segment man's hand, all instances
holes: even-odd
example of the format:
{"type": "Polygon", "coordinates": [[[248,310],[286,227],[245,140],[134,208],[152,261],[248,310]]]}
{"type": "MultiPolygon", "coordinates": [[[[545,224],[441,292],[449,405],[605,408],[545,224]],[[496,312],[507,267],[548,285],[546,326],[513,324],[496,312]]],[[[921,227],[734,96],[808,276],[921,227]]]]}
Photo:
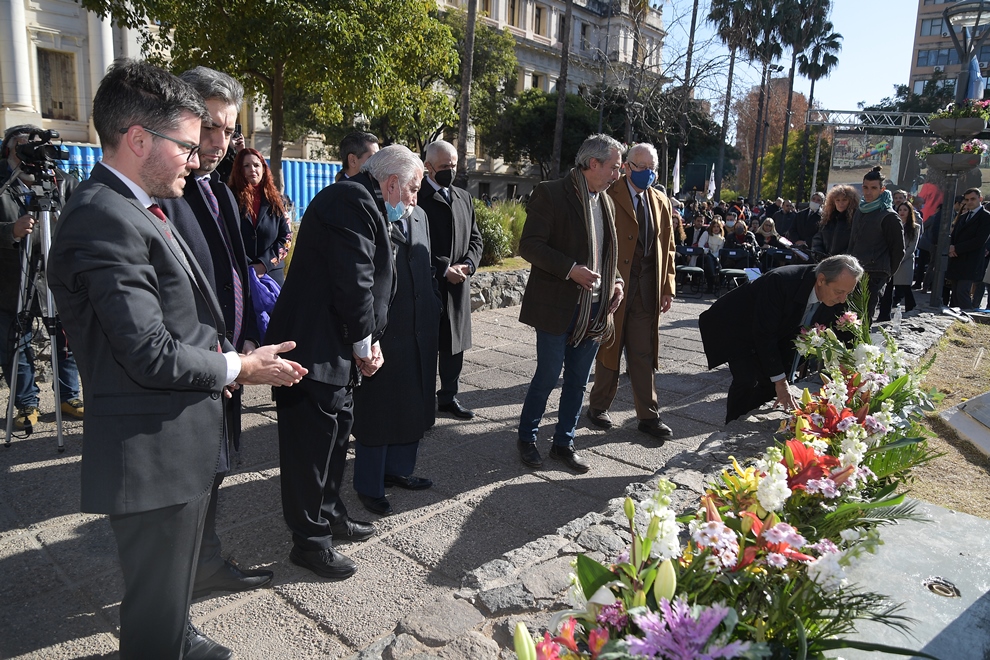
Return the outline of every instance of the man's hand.
{"type": "Polygon", "coordinates": [[[775,383],[776,397],[775,405],[779,405],[786,411],[792,411],[798,407],[798,403],[794,397],[785,377],[775,383]]]}
{"type": "Polygon", "coordinates": [[[949,246],[948,256],[951,257],[958,257],[954,244],[949,246]]]}
{"type": "Polygon", "coordinates": [[[292,340],[275,345],[266,345],[258,348],[250,353],[241,355],[241,370],[235,382],[246,385],[290,386],[298,382],[309,371],[296,362],[279,357],[279,353],[290,351],[297,345],[292,340]]]}
{"type": "Polygon", "coordinates": [[[575,282],[580,288],[590,291],[593,287],[601,278],[599,274],[592,271],[585,266],[581,265],[574,265],[568,273],[568,278],[575,282]]]}
{"type": "Polygon", "coordinates": [[[258,264],[250,264],[251,267],[255,272],[259,279],[268,272],[264,264],[256,263],[258,264]]]}
{"type": "Polygon", "coordinates": [[[673,299],[673,295],[665,294],[661,296],[661,304],[660,309],[661,313],[665,313],[669,311],[671,307],[673,299]]]}
{"type": "Polygon", "coordinates": [[[367,358],[361,358],[354,354],[355,363],[363,376],[368,377],[372,376],[380,369],[384,362],[383,354],[377,341],[371,346],[371,355],[367,358]]]}
{"type": "Polygon", "coordinates": [[[35,220],[29,213],[22,216],[14,223],[12,231],[15,239],[19,240],[32,233],[35,220]]]}
{"type": "Polygon", "coordinates": [[[245,146],[245,138],[243,134],[236,134],[231,137],[230,143],[235,153],[239,153],[245,146]]]}
{"type": "Polygon", "coordinates": [[[609,304],[608,313],[614,313],[621,303],[624,295],[624,288],[622,282],[616,282],[613,290],[613,294],[609,304]]]}
{"type": "Polygon", "coordinates": [[[445,277],[452,284],[458,284],[464,282],[469,275],[469,266],[466,264],[460,264],[456,265],[451,265],[447,270],[445,277]]]}

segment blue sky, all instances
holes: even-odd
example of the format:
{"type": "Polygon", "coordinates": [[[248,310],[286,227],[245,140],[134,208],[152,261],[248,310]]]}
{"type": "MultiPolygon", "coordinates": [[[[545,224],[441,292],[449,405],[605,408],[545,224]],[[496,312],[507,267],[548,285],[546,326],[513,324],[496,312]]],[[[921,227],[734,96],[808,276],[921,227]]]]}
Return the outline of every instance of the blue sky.
{"type": "MultiPolygon", "coordinates": [[[[917,0],[834,0],[831,19],[837,31],[844,37],[838,65],[828,78],[816,83],[815,96],[823,108],[833,110],[856,110],[860,101],[870,105],[894,94],[894,85],[908,83],[917,14],[917,0]]],[[[665,55],[669,61],[686,47],[692,0],[663,0],[664,19],[670,33],[667,40],[668,51],[665,55]]],[[[760,70],[744,63],[742,67],[737,66],[733,95],[759,83],[760,70]]],[[[699,7],[699,44],[711,35],[711,27],[702,21],[709,9],[709,0],[701,0],[699,7]]],[[[810,82],[797,75],[795,89],[806,94],[810,91],[810,82]]],[[[708,58],[717,56],[722,49],[711,47],[708,58]]],[[[790,65],[790,55],[786,53],[781,63],[786,67],[790,65]]],[[[712,98],[713,92],[698,91],[700,95],[712,98]]],[[[724,73],[721,80],[721,89],[724,94],[724,73]]],[[[683,76],[683,62],[678,72],[683,76]]]]}

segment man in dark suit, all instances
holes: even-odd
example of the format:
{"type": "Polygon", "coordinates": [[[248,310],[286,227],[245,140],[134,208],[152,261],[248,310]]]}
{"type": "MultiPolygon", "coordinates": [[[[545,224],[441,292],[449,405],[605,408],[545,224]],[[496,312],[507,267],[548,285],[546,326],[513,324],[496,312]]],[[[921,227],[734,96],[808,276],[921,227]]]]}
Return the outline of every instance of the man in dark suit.
{"type": "Polygon", "coordinates": [[[639,430],[663,442],[672,436],[672,430],[661,420],[654,376],[658,368],[660,315],[670,309],[675,291],[675,256],[671,210],[667,197],[651,186],[656,177],[657,153],[653,145],[644,143],[632,146],[625,157],[625,174],[607,191],[615,206],[615,222],[618,246],[618,269],[625,286],[625,295],[614,316],[615,340],[599,349],[596,360],[595,377],[589,400],[588,418],[597,426],[611,429],[612,421],[608,413],[617,391],[621,354],[625,351],[639,430]]]}
{"type": "Polygon", "coordinates": [[[440,380],[440,389],[437,393],[438,410],[462,419],[474,418],[474,412],[463,407],[457,399],[459,377],[463,366],[463,352],[471,347],[471,325],[470,278],[480,264],[483,247],[482,237],[476,221],[472,198],[467,191],[451,186],[457,163],[457,152],[453,145],[443,140],[438,140],[427,145],[425,164],[427,176],[422,180],[417,203],[428,215],[432,252],[432,258],[444,308],[440,322],[438,367],[440,380]]]}
{"type": "Polygon", "coordinates": [[[423,172],[422,161],[405,147],[392,144],[370,158],[359,175],[326,187],[311,201],[302,220],[289,274],[271,316],[266,338],[273,340],[290,336],[299,337],[291,357],[309,368],[309,375],[295,389],[275,391],[278,417],[283,515],[293,537],[290,561],[328,579],[346,579],[356,572],[356,564],[333,547],[335,541],[370,537],[375,527],[351,520],[339,495],[353,419],[352,387],[363,377],[371,377],[385,360],[378,343],[388,323],[388,308],[396,287],[394,259],[386,218],[394,221],[404,216],[407,207],[414,206],[423,172]]]}
{"type": "Polygon", "coordinates": [[[354,131],[345,136],[339,146],[339,156],[344,167],[335,175],[335,183],[356,176],[360,173],[365,162],[380,149],[378,137],[371,133],[366,132],[354,131]]]}
{"type": "Polygon", "coordinates": [[[823,193],[815,192],[811,198],[808,207],[797,213],[793,224],[787,237],[797,246],[811,246],[813,240],[818,231],[821,221],[821,211],[825,198],[823,193]]]}
{"type": "MultiPolygon", "coordinates": [[[[239,226],[239,214],[232,192],[214,173],[227,149],[243,97],[243,87],[229,75],[204,67],[196,67],[180,75],[180,79],[192,86],[203,97],[210,118],[202,124],[200,135],[199,167],[187,176],[182,197],[161,200],[160,205],[189,247],[196,261],[203,270],[220,305],[227,330],[226,337],[236,350],[250,352],[261,344],[251,298],[249,277],[254,277],[248,266],[239,226]]],[[[226,406],[226,441],[223,445],[206,519],[194,593],[195,599],[216,591],[243,591],[269,584],[273,578],[273,571],[242,569],[221,555],[221,542],[216,530],[216,511],[220,485],[232,466],[232,449],[240,449],[241,392],[238,388],[226,406]]]]}
{"type": "Polygon", "coordinates": [[[623,284],[617,268],[617,251],[613,204],[605,191],[620,174],[622,145],[609,136],[600,134],[585,139],[576,156],[576,166],[561,179],[541,183],[533,190],[520,243],[520,254],[532,265],[521,308],[520,321],[536,329],[537,368],[526,395],[520,418],[517,446],[524,466],[540,468],[543,460],[537,447],[538,430],[549,397],[563,369],[564,376],[556,427],[549,456],[577,472],[587,472],[591,467],[574,448],[573,440],[593,362],[601,342],[608,343],[614,337],[613,314],[623,298],[623,284]]]}
{"type": "Polygon", "coordinates": [[[142,62],[118,59],[103,80],[94,99],[93,121],[102,142],[103,160],[75,192],[56,226],[47,276],[71,343],[76,346],[86,405],[82,466],[82,510],[110,515],[126,587],[120,610],[120,658],[227,659],[233,653],[199,633],[187,618],[206,512],[224,438],[224,391],[239,384],[291,385],[305,374],[304,368],[277,355],[295,345],[263,346],[249,355],[239,355],[227,340],[222,314],[205,275],[154,199],[181,196],[187,173],[198,166],[200,123],[209,118],[201,99],[191,87],[164,71],[142,62]]]}
{"type": "Polygon", "coordinates": [[[990,214],[982,205],[983,196],[979,188],[970,188],[963,195],[963,209],[952,224],[949,242],[949,259],[945,277],[952,292],[949,304],[964,310],[974,309],[972,290],[974,283],[981,280],[985,271],[984,260],[985,245],[990,235],[990,214]]]}
{"type": "Polygon", "coordinates": [[[726,424],[772,399],[787,410],[797,405],[788,384],[796,352],[793,342],[802,328],[816,324],[829,325],[842,313],[846,299],[855,288],[863,270],[855,258],[843,254],[827,258],[816,265],[778,267],[748,284],[736,288],[720,298],[699,316],[699,326],[710,370],[727,362],[733,378],[727,396],[726,424]]]}

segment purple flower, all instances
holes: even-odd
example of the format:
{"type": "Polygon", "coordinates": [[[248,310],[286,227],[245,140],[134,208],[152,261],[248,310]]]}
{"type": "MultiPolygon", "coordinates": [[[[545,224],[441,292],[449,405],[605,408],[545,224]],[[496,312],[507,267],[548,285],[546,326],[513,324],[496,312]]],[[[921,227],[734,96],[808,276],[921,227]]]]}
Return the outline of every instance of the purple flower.
{"type": "Polygon", "coordinates": [[[597,622],[601,625],[607,625],[617,630],[624,630],[628,624],[628,616],[625,611],[623,603],[619,600],[611,604],[603,606],[596,618],[597,622]]]}
{"type": "Polygon", "coordinates": [[[744,642],[734,642],[723,647],[716,645],[709,646],[709,640],[729,611],[726,607],[715,605],[693,611],[691,607],[682,597],[672,603],[665,599],[660,599],[659,606],[661,617],[656,612],[634,617],[634,621],[644,634],[642,638],[630,635],[626,638],[631,655],[672,660],[688,660],[726,658],[732,658],[749,650],[749,644],[744,642]]]}

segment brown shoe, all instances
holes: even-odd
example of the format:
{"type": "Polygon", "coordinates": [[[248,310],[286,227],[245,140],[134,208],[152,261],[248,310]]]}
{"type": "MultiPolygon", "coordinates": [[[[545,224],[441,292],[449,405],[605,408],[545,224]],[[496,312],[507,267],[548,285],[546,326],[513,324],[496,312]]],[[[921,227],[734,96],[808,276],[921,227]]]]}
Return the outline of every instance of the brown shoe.
{"type": "Polygon", "coordinates": [[[663,441],[672,438],[673,434],[671,429],[658,418],[653,419],[640,420],[638,426],[638,430],[663,441]]]}
{"type": "Polygon", "coordinates": [[[40,411],[38,407],[27,406],[18,409],[18,413],[14,420],[14,428],[17,430],[24,430],[30,428],[38,424],[40,411]]]}
{"type": "Polygon", "coordinates": [[[61,412],[65,415],[81,420],[84,416],[84,405],[82,400],[78,398],[74,398],[63,402],[60,405],[61,412]]]}
{"type": "Polygon", "coordinates": [[[613,423],[607,410],[596,409],[591,407],[588,408],[587,416],[594,425],[601,428],[609,429],[613,427],[613,423]]]}

